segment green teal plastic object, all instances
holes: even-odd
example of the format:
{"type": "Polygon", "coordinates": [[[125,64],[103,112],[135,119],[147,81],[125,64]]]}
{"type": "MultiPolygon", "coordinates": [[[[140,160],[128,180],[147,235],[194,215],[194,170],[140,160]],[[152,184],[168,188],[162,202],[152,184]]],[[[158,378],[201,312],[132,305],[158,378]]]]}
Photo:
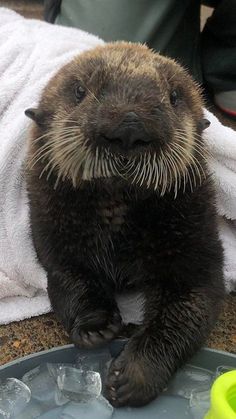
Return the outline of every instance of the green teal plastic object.
{"type": "Polygon", "coordinates": [[[204,419],[236,419],[236,370],[234,370],[226,373],[217,378],[212,387],[211,392],[211,407],[204,419]]]}

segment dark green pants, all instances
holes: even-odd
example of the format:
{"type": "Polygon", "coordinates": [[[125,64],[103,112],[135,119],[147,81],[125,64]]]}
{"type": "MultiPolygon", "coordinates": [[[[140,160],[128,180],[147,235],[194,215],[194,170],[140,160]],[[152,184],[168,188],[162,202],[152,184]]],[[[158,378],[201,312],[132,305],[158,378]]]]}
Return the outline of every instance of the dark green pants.
{"type": "Polygon", "coordinates": [[[220,0],[212,16],[207,22],[201,36],[201,45],[202,71],[207,84],[211,89],[215,93],[223,91],[227,91],[236,90],[236,0],[220,0]]]}
{"type": "Polygon", "coordinates": [[[202,34],[200,34],[200,0],[103,0],[45,0],[48,5],[56,4],[57,10],[56,23],[69,26],[73,26],[97,35],[106,41],[123,40],[146,43],[152,48],[164,54],[174,58],[187,68],[198,81],[204,82],[215,92],[229,90],[236,90],[236,0],[208,0],[208,4],[215,6],[214,13],[208,21],[202,34]]]}

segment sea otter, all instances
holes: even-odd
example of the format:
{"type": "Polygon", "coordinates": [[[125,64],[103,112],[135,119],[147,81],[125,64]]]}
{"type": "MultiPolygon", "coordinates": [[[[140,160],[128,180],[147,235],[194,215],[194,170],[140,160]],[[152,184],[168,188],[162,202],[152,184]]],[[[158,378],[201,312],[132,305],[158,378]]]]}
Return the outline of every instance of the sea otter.
{"type": "Polygon", "coordinates": [[[207,168],[207,151],[201,136],[208,123],[203,117],[201,91],[184,69],[174,61],[150,50],[143,45],[119,42],[104,45],[83,53],[61,69],[45,87],[37,109],[27,109],[26,113],[34,122],[29,137],[27,180],[32,234],[37,255],[48,276],[48,293],[54,310],[76,345],[85,348],[93,348],[117,337],[122,329],[122,321],[115,298],[116,293],[139,290],[144,296],[144,320],[135,331],[122,352],[111,364],[106,382],[106,395],[115,407],[126,405],[135,406],[144,405],[160,394],[173,374],[202,344],[212,329],[219,312],[224,293],[222,266],[223,260],[221,243],[218,236],[215,203],[214,185],[207,168]]]}

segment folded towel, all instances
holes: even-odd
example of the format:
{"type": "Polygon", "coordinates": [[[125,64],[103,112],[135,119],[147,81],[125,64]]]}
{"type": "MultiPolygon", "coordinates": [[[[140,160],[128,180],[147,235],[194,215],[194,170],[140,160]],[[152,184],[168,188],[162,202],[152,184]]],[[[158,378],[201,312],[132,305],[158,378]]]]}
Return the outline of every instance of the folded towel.
{"type": "Polygon", "coordinates": [[[211,125],[204,131],[204,137],[211,155],[209,159],[209,166],[215,181],[216,189],[217,193],[216,198],[217,209],[219,216],[219,229],[224,249],[225,265],[224,274],[227,291],[232,291],[236,289],[236,131],[221,124],[217,118],[205,109],[205,117],[211,121],[211,125]]]}
{"type": "Polygon", "coordinates": [[[74,57],[84,51],[104,42],[96,37],[76,29],[54,26],[38,20],[29,20],[8,9],[0,8],[0,153],[0,323],[5,323],[44,313],[50,311],[50,304],[46,292],[47,282],[46,273],[38,262],[30,235],[29,210],[23,168],[26,152],[26,134],[31,122],[24,116],[24,110],[29,107],[37,105],[40,93],[55,72],[74,57]]]}
{"type": "Polygon", "coordinates": [[[214,177],[217,190],[217,206],[219,215],[232,220],[236,220],[236,131],[221,124],[217,118],[207,110],[205,110],[205,117],[211,121],[211,125],[204,131],[204,137],[207,143],[209,149],[212,156],[209,160],[209,165],[214,177]]]}
{"type": "MultiPolygon", "coordinates": [[[[24,114],[24,109],[37,105],[41,91],[55,72],[74,57],[84,51],[103,43],[99,38],[76,29],[61,27],[34,20],[27,20],[9,9],[0,8],[0,171],[0,324],[7,323],[48,312],[51,308],[46,289],[47,285],[46,273],[38,262],[32,242],[29,219],[29,208],[24,175],[24,163],[27,150],[27,133],[30,123],[24,114]]],[[[213,123],[205,132],[205,137],[213,156],[209,163],[216,181],[219,216],[221,216],[220,229],[225,248],[226,261],[225,270],[226,283],[228,290],[232,290],[236,283],[236,266],[234,262],[236,254],[236,225],[231,221],[225,221],[223,216],[236,221],[236,133],[228,128],[224,127],[212,114],[206,111],[206,117],[213,123]]],[[[137,305],[142,306],[142,299],[139,295],[129,296],[127,305],[123,297],[117,300],[126,321],[133,321],[138,320],[138,314],[137,305]]]]}

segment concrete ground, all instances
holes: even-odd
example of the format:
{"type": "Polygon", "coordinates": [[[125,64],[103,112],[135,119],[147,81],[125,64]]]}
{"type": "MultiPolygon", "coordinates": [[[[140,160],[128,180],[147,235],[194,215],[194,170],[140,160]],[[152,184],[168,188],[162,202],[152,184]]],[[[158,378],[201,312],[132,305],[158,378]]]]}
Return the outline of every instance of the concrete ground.
{"type": "MultiPolygon", "coordinates": [[[[48,314],[19,322],[11,323],[10,325],[0,326],[0,365],[22,356],[35,352],[61,345],[69,343],[68,337],[64,330],[53,314],[48,314]]],[[[219,349],[236,353],[236,295],[231,295],[226,298],[224,308],[221,316],[215,328],[212,332],[207,344],[211,348],[219,349]]],[[[43,10],[42,1],[38,0],[17,0],[13,1],[7,0],[0,0],[0,6],[9,7],[29,18],[34,18],[43,19],[43,10]]],[[[212,109],[224,123],[236,129],[236,121],[231,120],[222,115],[221,112],[216,110],[212,104],[212,109]]],[[[211,9],[202,7],[202,27],[207,17],[211,14],[211,9]]]]}

